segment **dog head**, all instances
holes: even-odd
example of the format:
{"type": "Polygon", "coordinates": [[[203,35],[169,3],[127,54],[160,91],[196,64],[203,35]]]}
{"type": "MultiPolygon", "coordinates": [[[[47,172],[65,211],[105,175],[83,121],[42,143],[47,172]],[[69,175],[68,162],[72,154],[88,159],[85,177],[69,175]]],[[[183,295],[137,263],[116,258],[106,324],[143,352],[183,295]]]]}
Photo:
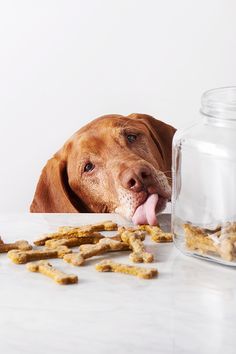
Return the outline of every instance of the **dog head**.
{"type": "Polygon", "coordinates": [[[132,114],[126,117],[117,115],[103,116],[86,125],[73,135],[46,165],[42,172],[31,207],[31,212],[116,212],[127,218],[132,219],[136,223],[146,223],[155,224],[156,220],[155,214],[164,208],[171,195],[171,152],[172,138],[176,129],[150,116],[141,114],[132,114]]]}

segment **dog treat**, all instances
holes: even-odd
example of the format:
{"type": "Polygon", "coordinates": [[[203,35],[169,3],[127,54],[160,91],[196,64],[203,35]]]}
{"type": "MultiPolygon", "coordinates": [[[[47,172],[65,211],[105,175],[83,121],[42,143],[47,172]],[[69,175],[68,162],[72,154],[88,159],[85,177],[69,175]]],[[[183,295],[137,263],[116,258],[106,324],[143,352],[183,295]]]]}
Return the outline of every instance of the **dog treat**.
{"type": "Polygon", "coordinates": [[[85,260],[85,259],[81,253],[79,252],[73,252],[75,253],[66,254],[63,258],[64,261],[75,266],[80,266],[84,264],[85,260]]]}
{"type": "Polygon", "coordinates": [[[145,236],[145,234],[141,231],[134,231],[136,232],[126,230],[121,233],[121,237],[122,241],[126,243],[130,246],[133,251],[134,252],[129,255],[130,260],[136,263],[140,263],[143,262],[148,263],[153,262],[153,258],[154,258],[152,254],[147,252],[144,245],[142,241],[144,240],[145,236]]]}
{"type": "Polygon", "coordinates": [[[141,229],[141,227],[139,226],[135,227],[129,226],[128,227],[124,226],[120,226],[119,228],[118,226],[118,235],[120,235],[120,236],[125,232],[127,231],[131,233],[135,233],[139,235],[140,239],[145,240],[146,230],[141,229]]]}
{"type": "Polygon", "coordinates": [[[78,246],[85,244],[95,244],[99,242],[99,240],[105,237],[101,235],[98,236],[97,235],[93,236],[90,236],[76,237],[65,239],[67,238],[60,239],[56,239],[48,240],[45,242],[45,246],[49,248],[55,248],[59,246],[75,247],[78,246]]]}
{"type": "Polygon", "coordinates": [[[141,225],[140,224],[139,229],[145,231],[150,235],[152,240],[157,243],[162,243],[173,242],[173,238],[172,233],[167,233],[162,230],[161,229],[159,226],[141,225]]]}
{"type": "Polygon", "coordinates": [[[72,229],[74,230],[68,230],[64,232],[59,232],[46,234],[34,241],[34,244],[38,246],[40,246],[45,245],[46,241],[51,240],[65,239],[69,239],[77,237],[79,238],[82,237],[89,237],[94,238],[97,240],[98,240],[104,237],[100,233],[96,232],[92,232],[84,230],[76,230],[72,229]]]}
{"type": "Polygon", "coordinates": [[[236,223],[234,222],[227,222],[223,224],[222,223],[221,230],[217,232],[221,234],[219,235],[221,235],[236,233],[236,223]]]}
{"type": "Polygon", "coordinates": [[[188,223],[184,225],[188,225],[196,229],[200,230],[209,236],[215,236],[219,238],[223,236],[223,237],[229,235],[227,234],[233,235],[231,234],[236,234],[236,223],[234,222],[227,222],[220,224],[217,225],[212,228],[208,227],[204,227],[194,226],[189,223],[188,223]]]}
{"type": "Polygon", "coordinates": [[[118,234],[121,238],[122,241],[122,236],[124,233],[127,234],[134,234],[142,241],[146,240],[145,239],[146,232],[145,231],[140,229],[138,225],[137,229],[136,227],[125,227],[123,226],[118,228],[118,234]]]}
{"type": "Polygon", "coordinates": [[[80,251],[76,253],[66,254],[63,258],[64,261],[73,265],[78,266],[84,264],[85,260],[94,256],[95,256],[111,251],[118,251],[129,250],[129,246],[126,244],[122,242],[109,238],[102,238],[97,244],[93,245],[81,245],[80,247],[80,251]]]}
{"type": "Polygon", "coordinates": [[[34,250],[25,251],[17,250],[12,250],[8,252],[8,256],[14,263],[18,264],[22,264],[30,262],[44,259],[57,258],[63,258],[65,254],[70,253],[71,251],[68,247],[64,246],[61,246],[54,249],[34,250]]]}
{"type": "Polygon", "coordinates": [[[210,252],[217,255],[226,261],[232,261],[236,259],[236,233],[221,234],[219,238],[215,234],[209,235],[200,228],[187,224],[184,225],[186,247],[190,250],[195,250],[201,254],[205,254],[210,252]]]}
{"type": "Polygon", "coordinates": [[[236,252],[234,244],[230,239],[224,239],[218,246],[219,256],[220,254],[221,258],[227,261],[233,261],[236,255],[236,252]]]}
{"type": "Polygon", "coordinates": [[[221,230],[222,226],[218,224],[217,225],[213,224],[214,225],[209,225],[203,226],[205,227],[201,229],[208,234],[213,234],[219,232],[221,230]]]}
{"type": "Polygon", "coordinates": [[[92,256],[90,254],[94,252],[96,253],[99,249],[99,247],[101,251],[104,247],[105,252],[106,250],[111,251],[125,251],[130,250],[130,248],[126,243],[112,239],[108,237],[107,238],[101,239],[98,244],[94,245],[82,245],[80,246],[80,250],[84,256],[85,254],[86,256],[86,258],[90,258],[92,256]]]}
{"type": "Polygon", "coordinates": [[[11,250],[23,250],[21,251],[31,250],[32,248],[32,247],[28,242],[28,241],[23,240],[17,241],[13,243],[4,243],[0,237],[0,253],[6,253],[11,250]]]}
{"type": "Polygon", "coordinates": [[[135,227],[131,226],[119,226],[118,229],[118,233],[121,234],[125,231],[134,232],[140,231],[140,227],[139,226],[135,227]]]}
{"type": "Polygon", "coordinates": [[[115,272],[127,274],[136,276],[140,278],[146,279],[150,279],[158,275],[158,273],[157,269],[151,268],[146,268],[117,263],[116,263],[111,260],[103,260],[95,266],[96,270],[100,272],[115,272]]]}
{"type": "Polygon", "coordinates": [[[226,260],[227,261],[231,261],[236,260],[236,233],[234,232],[230,233],[221,235],[219,239],[220,241],[218,245],[217,244],[218,251],[222,259],[226,260]]]}
{"type": "Polygon", "coordinates": [[[115,235],[110,237],[110,239],[112,239],[118,241],[123,242],[121,239],[120,234],[119,233],[115,235]]]}
{"type": "Polygon", "coordinates": [[[109,220],[107,221],[105,221],[93,224],[82,226],[75,227],[67,226],[63,226],[58,228],[58,231],[61,232],[74,231],[72,230],[79,231],[93,232],[96,231],[115,231],[118,229],[118,225],[115,223],[109,220]]]}
{"type": "Polygon", "coordinates": [[[229,234],[236,233],[236,222],[225,222],[223,223],[218,225],[211,228],[212,227],[205,227],[201,229],[209,235],[219,237],[229,234]]]}
{"type": "Polygon", "coordinates": [[[90,237],[95,239],[90,241],[93,241],[91,242],[85,242],[88,243],[95,243],[99,241],[99,239],[103,238],[105,236],[103,236],[98,232],[96,231],[112,231],[117,230],[118,227],[116,223],[114,223],[111,221],[104,221],[104,222],[78,227],[65,226],[59,227],[57,232],[53,233],[46,234],[34,241],[34,245],[40,246],[45,245],[46,241],[56,239],[68,239],[78,237],[90,237]]]}
{"type": "Polygon", "coordinates": [[[186,247],[190,250],[195,250],[202,254],[208,253],[209,252],[218,253],[217,251],[217,247],[213,240],[209,238],[208,234],[204,232],[201,228],[193,226],[189,224],[184,224],[183,226],[185,234],[185,241],[186,247]]]}
{"type": "Polygon", "coordinates": [[[26,266],[29,271],[34,272],[38,272],[47,276],[51,278],[56,282],[59,284],[66,285],[71,284],[78,283],[78,278],[76,275],[72,274],[67,274],[63,272],[52,266],[49,262],[45,261],[41,261],[37,262],[32,262],[27,264],[26,266]]]}

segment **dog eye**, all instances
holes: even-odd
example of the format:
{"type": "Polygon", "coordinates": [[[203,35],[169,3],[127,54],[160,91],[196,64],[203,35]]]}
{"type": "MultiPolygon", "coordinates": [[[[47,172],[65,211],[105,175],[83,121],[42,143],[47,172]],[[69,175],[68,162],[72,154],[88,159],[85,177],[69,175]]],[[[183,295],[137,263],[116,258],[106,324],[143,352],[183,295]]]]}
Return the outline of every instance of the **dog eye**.
{"type": "Polygon", "coordinates": [[[127,140],[131,143],[133,143],[137,138],[138,137],[134,134],[128,134],[127,136],[127,140]]]}
{"type": "Polygon", "coordinates": [[[95,166],[90,162],[88,163],[84,166],[84,172],[89,172],[93,170],[95,166]]]}

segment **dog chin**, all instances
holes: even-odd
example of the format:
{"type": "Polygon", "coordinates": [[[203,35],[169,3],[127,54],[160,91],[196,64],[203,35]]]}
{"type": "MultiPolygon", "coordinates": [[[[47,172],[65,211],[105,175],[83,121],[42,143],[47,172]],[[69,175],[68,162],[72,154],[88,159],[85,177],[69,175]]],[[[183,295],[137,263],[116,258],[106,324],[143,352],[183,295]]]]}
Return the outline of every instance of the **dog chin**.
{"type": "Polygon", "coordinates": [[[130,221],[131,221],[136,209],[140,204],[144,203],[147,198],[147,193],[143,191],[135,195],[132,193],[127,193],[127,191],[121,188],[119,189],[118,190],[118,204],[115,209],[114,212],[120,215],[126,219],[130,221]]]}
{"type": "Polygon", "coordinates": [[[120,206],[118,207],[113,211],[118,214],[122,217],[129,221],[132,221],[132,217],[134,213],[134,211],[129,210],[124,206],[120,206]]]}

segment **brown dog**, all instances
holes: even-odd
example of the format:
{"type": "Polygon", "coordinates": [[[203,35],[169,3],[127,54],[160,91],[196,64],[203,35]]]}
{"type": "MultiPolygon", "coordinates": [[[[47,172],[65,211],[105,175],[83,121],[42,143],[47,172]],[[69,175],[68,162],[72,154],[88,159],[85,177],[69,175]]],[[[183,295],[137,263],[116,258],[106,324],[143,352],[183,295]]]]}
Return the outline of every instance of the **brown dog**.
{"type": "Polygon", "coordinates": [[[144,114],[132,114],[126,117],[119,115],[108,115],[96,119],[82,128],[72,136],[58,152],[48,161],[41,174],[30,210],[34,212],[60,212],[64,213],[83,212],[116,212],[127,218],[132,218],[133,222],[140,224],[145,223],[156,224],[156,214],[164,208],[171,195],[171,153],[172,139],[175,131],[173,127],[144,114]]]}

